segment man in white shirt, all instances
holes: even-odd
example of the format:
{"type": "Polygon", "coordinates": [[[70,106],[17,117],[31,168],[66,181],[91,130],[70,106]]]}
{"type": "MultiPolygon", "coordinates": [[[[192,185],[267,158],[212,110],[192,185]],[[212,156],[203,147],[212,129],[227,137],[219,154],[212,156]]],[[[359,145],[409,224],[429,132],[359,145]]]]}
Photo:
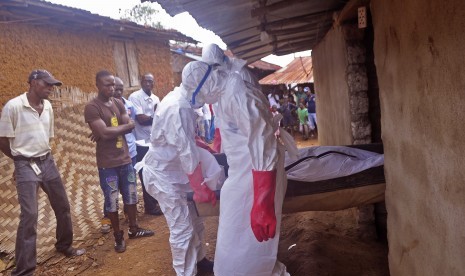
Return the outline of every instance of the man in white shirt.
{"type": "Polygon", "coordinates": [[[267,95],[270,106],[271,107],[275,105],[279,110],[280,106],[280,98],[278,94],[277,94],[275,90],[274,90],[269,94],[267,95]]]}
{"type": "Polygon", "coordinates": [[[68,257],[83,255],[86,250],[72,248],[73,236],[73,230],[70,211],[70,207],[66,191],[52,155],[49,140],[54,137],[54,120],[52,106],[47,99],[55,86],[61,86],[61,82],[57,80],[46,70],[33,70],[30,75],[28,81],[30,85],[29,91],[8,101],[3,108],[0,119],[0,150],[7,156],[14,159],[16,188],[21,211],[19,224],[16,237],[15,254],[16,266],[11,275],[33,275],[36,267],[36,249],[38,210],[38,188],[41,187],[46,194],[55,213],[57,225],[55,249],[68,257]]]}
{"type": "MultiPolygon", "coordinates": [[[[148,143],[150,140],[150,136],[154,114],[158,104],[160,101],[158,97],[154,94],[152,92],[154,85],[154,76],[150,73],[145,73],[141,79],[141,89],[132,93],[129,97],[129,101],[133,103],[135,110],[136,117],[135,124],[135,132],[136,140],[143,140],[148,143]]],[[[152,215],[161,215],[162,213],[156,200],[148,194],[144,185],[142,177],[142,171],[139,171],[139,175],[143,190],[144,205],[145,213],[152,215]]],[[[141,161],[147,152],[149,148],[147,147],[137,145],[137,162],[141,161]]]]}

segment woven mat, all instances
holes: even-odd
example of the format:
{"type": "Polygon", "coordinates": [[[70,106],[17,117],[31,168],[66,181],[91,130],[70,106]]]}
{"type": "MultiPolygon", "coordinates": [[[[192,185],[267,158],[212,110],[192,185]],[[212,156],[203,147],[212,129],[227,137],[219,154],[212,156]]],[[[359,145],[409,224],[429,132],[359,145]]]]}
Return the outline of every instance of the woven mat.
{"type": "MultiPolygon", "coordinates": [[[[90,131],[83,117],[84,104],[65,108],[55,114],[55,138],[52,144],[52,153],[55,159],[63,180],[71,206],[72,219],[74,231],[74,245],[78,246],[88,241],[87,238],[100,231],[100,219],[102,215],[103,195],[99,185],[98,173],[95,158],[95,144],[87,137],[90,131]]],[[[13,161],[0,153],[0,252],[7,254],[11,257],[14,253],[16,234],[19,221],[20,208],[17,199],[15,184],[12,178],[14,167],[13,161]]],[[[45,193],[40,188],[38,204],[39,208],[37,247],[38,262],[46,260],[55,254],[54,242],[56,242],[55,235],[56,223],[55,216],[45,193]]]]}

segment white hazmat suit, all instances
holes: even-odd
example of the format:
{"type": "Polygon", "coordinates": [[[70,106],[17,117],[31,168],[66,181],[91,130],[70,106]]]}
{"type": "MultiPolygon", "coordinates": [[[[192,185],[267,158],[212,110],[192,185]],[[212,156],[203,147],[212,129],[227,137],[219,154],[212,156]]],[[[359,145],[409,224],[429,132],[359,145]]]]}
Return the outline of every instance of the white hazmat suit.
{"type": "Polygon", "coordinates": [[[218,93],[222,87],[216,88],[218,81],[218,72],[211,72],[205,75],[205,70],[194,76],[187,65],[183,73],[182,85],[177,87],[162,100],[155,113],[151,133],[151,146],[142,163],[144,184],[148,193],[158,200],[160,207],[164,214],[170,230],[170,244],[172,252],[173,266],[178,276],[184,275],[191,276],[196,275],[197,262],[204,260],[205,254],[202,240],[204,231],[203,220],[197,216],[193,204],[188,203],[186,193],[195,190],[194,199],[201,199],[200,202],[215,202],[214,194],[206,185],[202,185],[204,178],[208,178],[211,183],[216,184],[212,179],[219,178],[221,174],[205,175],[205,166],[219,166],[211,154],[202,154],[203,149],[197,147],[195,141],[195,116],[193,108],[201,107],[205,103],[202,99],[212,97],[213,93],[218,93]],[[201,89],[196,89],[204,76],[208,76],[208,82],[204,82],[201,89]],[[201,96],[198,101],[194,102],[192,96],[194,92],[201,96]]]}
{"type": "Polygon", "coordinates": [[[220,214],[215,259],[214,271],[216,276],[272,276],[288,275],[285,266],[277,260],[277,256],[283,200],[285,195],[287,182],[284,170],[284,148],[277,140],[274,134],[277,128],[273,123],[272,115],[269,109],[267,99],[248,75],[248,71],[244,69],[245,61],[238,59],[230,59],[225,63],[221,63],[223,51],[219,52],[216,45],[204,47],[203,60],[212,64],[219,64],[218,70],[226,72],[228,76],[225,80],[225,89],[219,98],[217,112],[219,118],[223,152],[225,152],[229,166],[229,175],[221,191],[220,214]],[[267,225],[267,217],[271,208],[276,220],[267,225]],[[264,204],[260,201],[271,196],[272,200],[264,204]],[[260,208],[269,209],[263,213],[260,208]]]}
{"type": "MultiPolygon", "coordinates": [[[[258,81],[242,62],[237,63],[235,58],[230,58],[225,55],[223,50],[219,46],[215,44],[208,44],[202,48],[202,61],[218,69],[223,71],[234,72],[238,73],[245,82],[248,87],[253,87],[257,89],[261,89],[258,81]]],[[[217,104],[213,104],[213,109],[215,116],[215,131],[213,145],[213,149],[217,152],[221,152],[221,144],[220,121],[217,112],[217,104]]]]}

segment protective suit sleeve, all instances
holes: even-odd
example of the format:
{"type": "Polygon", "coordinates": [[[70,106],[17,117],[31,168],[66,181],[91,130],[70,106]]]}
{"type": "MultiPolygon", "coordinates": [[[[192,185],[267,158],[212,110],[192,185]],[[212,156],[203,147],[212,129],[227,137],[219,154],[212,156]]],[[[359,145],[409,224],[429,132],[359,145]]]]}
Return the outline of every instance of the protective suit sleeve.
{"type": "Polygon", "coordinates": [[[160,145],[167,144],[174,148],[179,159],[182,170],[187,174],[191,174],[199,163],[199,156],[195,141],[194,120],[195,115],[192,109],[188,106],[184,107],[179,105],[180,98],[169,95],[166,101],[173,101],[175,104],[165,103],[160,110],[156,110],[154,121],[152,128],[151,137],[152,145],[160,145]]]}
{"type": "Polygon", "coordinates": [[[236,105],[234,116],[235,122],[239,129],[247,139],[247,145],[251,156],[253,180],[254,200],[252,209],[250,214],[251,218],[251,228],[256,238],[259,242],[266,241],[271,238],[274,238],[276,230],[275,200],[276,182],[276,166],[278,159],[278,148],[272,114],[269,109],[267,100],[261,91],[255,87],[245,83],[241,78],[233,77],[231,83],[227,86],[232,88],[235,93],[227,93],[233,96],[234,100],[228,101],[236,105]]]}
{"type": "Polygon", "coordinates": [[[268,103],[262,92],[258,89],[246,86],[243,80],[236,74],[228,85],[232,92],[227,94],[233,98],[228,100],[230,107],[229,114],[234,114],[233,118],[240,131],[247,137],[247,146],[251,155],[253,169],[259,171],[270,171],[276,168],[276,164],[278,157],[277,140],[274,134],[275,131],[273,126],[272,115],[268,107],[268,103]]]}
{"type": "Polygon", "coordinates": [[[195,134],[194,125],[195,125],[193,112],[192,109],[182,108],[179,111],[178,122],[174,122],[178,131],[176,131],[174,140],[176,144],[177,149],[183,170],[188,174],[191,174],[196,168],[199,163],[199,156],[195,140],[195,134]]]}

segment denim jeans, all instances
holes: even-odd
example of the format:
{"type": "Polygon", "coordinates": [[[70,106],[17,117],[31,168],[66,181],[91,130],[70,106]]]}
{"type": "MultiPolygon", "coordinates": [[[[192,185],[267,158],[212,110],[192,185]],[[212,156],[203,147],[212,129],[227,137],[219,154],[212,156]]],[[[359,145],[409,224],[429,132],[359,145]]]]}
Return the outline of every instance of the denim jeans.
{"type": "Polygon", "coordinates": [[[41,187],[46,194],[48,198],[55,215],[57,223],[56,234],[56,241],[55,246],[58,251],[63,251],[67,249],[72,245],[73,237],[73,231],[70,212],[70,207],[66,192],[53,157],[49,154],[45,160],[35,162],[41,171],[40,175],[36,175],[28,160],[14,160],[15,168],[16,186],[20,208],[20,220],[17,232],[15,251],[15,256],[16,266],[11,275],[33,275],[36,265],[36,247],[37,231],[38,209],[38,188],[41,187]]]}
{"type": "Polygon", "coordinates": [[[308,118],[310,129],[313,130],[317,127],[316,114],[317,113],[309,113],[308,116],[309,114],[308,118]]]}
{"type": "MultiPolygon", "coordinates": [[[[136,156],[135,156],[131,158],[133,168],[135,166],[136,162],[136,156]]],[[[105,209],[105,203],[104,201],[103,210],[104,217],[107,217],[107,211],[105,209]]],[[[120,190],[120,194],[122,195],[121,188],[120,190]]],[[[124,213],[126,213],[126,209],[124,209],[124,213]]],[[[137,181],[136,184],[137,186],[137,181]]],[[[118,209],[118,206],[117,207],[118,209]]]]}
{"type": "Polygon", "coordinates": [[[100,185],[104,195],[104,212],[118,212],[118,199],[120,191],[123,198],[124,205],[129,205],[136,204],[137,200],[136,177],[134,169],[132,163],[112,168],[98,168],[99,173],[100,185]]]}

